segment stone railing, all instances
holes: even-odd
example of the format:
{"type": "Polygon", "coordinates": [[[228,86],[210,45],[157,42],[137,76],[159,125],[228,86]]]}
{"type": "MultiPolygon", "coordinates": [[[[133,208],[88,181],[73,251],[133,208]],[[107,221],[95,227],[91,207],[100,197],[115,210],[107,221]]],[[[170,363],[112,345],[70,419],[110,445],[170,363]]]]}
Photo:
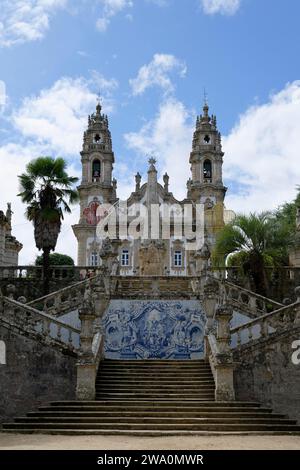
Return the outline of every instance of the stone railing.
{"type": "MultiPolygon", "coordinates": [[[[300,283],[300,267],[288,266],[284,266],[280,267],[265,267],[268,281],[268,296],[280,302],[283,298],[294,298],[293,294],[294,290],[300,283]]],[[[213,274],[220,279],[226,279],[234,284],[239,285],[249,290],[253,290],[253,286],[251,286],[251,281],[248,276],[244,275],[240,267],[212,267],[213,274]]]]}
{"type": "Polygon", "coordinates": [[[71,285],[53,293],[47,295],[34,300],[28,303],[27,305],[49,314],[53,316],[60,316],[75,310],[79,308],[82,305],[84,293],[88,285],[92,286],[95,283],[97,276],[94,276],[90,278],[71,285]]]}
{"type": "Polygon", "coordinates": [[[221,280],[214,278],[219,282],[220,288],[220,295],[224,303],[225,302],[229,302],[232,307],[242,313],[253,318],[255,318],[269,312],[271,312],[283,306],[283,304],[236,285],[226,280],[221,280]]]}
{"type": "Polygon", "coordinates": [[[80,344],[80,330],[60,321],[49,315],[25,304],[7,297],[0,296],[0,319],[3,324],[16,329],[27,335],[32,335],[45,344],[56,347],[62,350],[76,355],[80,344]]]}
{"type": "MultiPolygon", "coordinates": [[[[51,266],[49,270],[50,274],[50,278],[53,280],[63,280],[78,281],[83,280],[96,274],[99,269],[98,267],[84,266],[51,266]]],[[[43,280],[43,266],[28,266],[0,266],[0,279],[7,280],[19,279],[28,280],[43,280]]]]}
{"type": "Polygon", "coordinates": [[[291,305],[285,306],[270,313],[268,313],[247,323],[231,329],[231,348],[236,349],[242,346],[254,344],[256,341],[268,339],[273,335],[277,335],[289,331],[291,328],[300,326],[300,297],[296,302],[291,305]]]}

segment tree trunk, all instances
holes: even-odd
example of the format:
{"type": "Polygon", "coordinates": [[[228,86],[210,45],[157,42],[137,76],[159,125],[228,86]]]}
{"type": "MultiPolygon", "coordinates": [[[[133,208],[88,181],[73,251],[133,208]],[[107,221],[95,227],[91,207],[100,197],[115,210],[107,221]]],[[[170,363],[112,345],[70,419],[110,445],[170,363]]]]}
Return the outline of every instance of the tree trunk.
{"type": "Polygon", "coordinates": [[[265,269],[263,256],[260,253],[252,252],[249,258],[249,263],[250,271],[252,275],[255,287],[255,291],[259,294],[265,296],[268,294],[268,281],[266,271],[265,269]]]}
{"type": "Polygon", "coordinates": [[[43,251],[43,292],[44,296],[49,294],[50,286],[50,248],[44,248],[43,251]]]}

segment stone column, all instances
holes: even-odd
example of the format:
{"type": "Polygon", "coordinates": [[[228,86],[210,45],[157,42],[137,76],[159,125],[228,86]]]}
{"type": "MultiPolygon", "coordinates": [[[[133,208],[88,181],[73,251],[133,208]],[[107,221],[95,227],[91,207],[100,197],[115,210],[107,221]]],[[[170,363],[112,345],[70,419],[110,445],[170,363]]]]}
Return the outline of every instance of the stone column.
{"type": "Polygon", "coordinates": [[[77,363],[77,383],[76,394],[77,400],[95,400],[95,395],[96,365],[92,348],[94,333],[95,312],[91,304],[89,306],[87,302],[79,311],[79,317],[81,321],[81,327],[80,340],[81,348],[78,362],[77,363]]]}
{"type": "Polygon", "coordinates": [[[233,312],[231,307],[226,305],[218,308],[216,313],[217,327],[217,340],[218,352],[215,358],[215,383],[216,381],[215,397],[216,401],[235,401],[235,395],[233,377],[234,366],[232,353],[230,347],[230,322],[233,312]]]}

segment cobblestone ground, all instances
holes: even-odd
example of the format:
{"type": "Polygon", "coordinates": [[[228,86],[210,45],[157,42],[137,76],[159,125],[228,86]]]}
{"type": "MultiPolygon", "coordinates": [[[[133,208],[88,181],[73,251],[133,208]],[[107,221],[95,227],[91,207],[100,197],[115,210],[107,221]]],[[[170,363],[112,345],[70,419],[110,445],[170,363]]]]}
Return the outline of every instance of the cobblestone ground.
{"type": "Polygon", "coordinates": [[[32,435],[0,434],[0,450],[90,450],[182,450],[249,450],[300,450],[300,436],[187,436],[165,437],[157,437],[153,438],[149,437],[113,436],[64,436],[42,435],[32,435]]]}

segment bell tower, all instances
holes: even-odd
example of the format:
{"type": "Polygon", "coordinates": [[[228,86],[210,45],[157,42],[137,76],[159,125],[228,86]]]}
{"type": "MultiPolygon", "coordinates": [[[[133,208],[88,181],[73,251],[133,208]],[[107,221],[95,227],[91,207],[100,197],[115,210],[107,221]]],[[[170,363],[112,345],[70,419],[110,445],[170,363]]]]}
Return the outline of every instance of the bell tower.
{"type": "Polygon", "coordinates": [[[96,108],[96,112],[88,117],[88,125],[83,137],[83,145],[81,153],[82,173],[82,179],[78,190],[80,198],[80,219],[78,224],[73,226],[73,230],[78,242],[78,265],[84,266],[89,265],[98,265],[100,261],[99,252],[100,247],[96,237],[96,230],[98,219],[97,214],[97,210],[100,204],[106,203],[113,204],[117,201],[116,188],[117,190],[117,181],[112,178],[114,160],[114,153],[112,149],[112,142],[107,115],[103,114],[100,102],[98,102],[96,108]]]}
{"type": "Polygon", "coordinates": [[[82,172],[82,187],[86,188],[88,187],[97,189],[98,195],[103,196],[103,202],[110,202],[113,198],[113,186],[112,175],[114,160],[114,154],[112,150],[112,145],[111,134],[109,130],[108,119],[107,115],[102,114],[100,102],[96,105],[96,112],[88,117],[88,128],[84,133],[83,144],[83,148],[81,152],[82,172]]]}
{"type": "Polygon", "coordinates": [[[217,128],[217,120],[215,115],[210,116],[208,104],[205,102],[203,109],[203,115],[197,116],[196,125],[190,157],[191,170],[192,176],[187,185],[188,189],[188,198],[194,202],[204,204],[205,210],[205,223],[208,240],[212,246],[215,240],[215,234],[224,226],[224,200],[227,189],[223,184],[222,174],[223,158],[224,154],[222,150],[221,135],[217,128]]]}

